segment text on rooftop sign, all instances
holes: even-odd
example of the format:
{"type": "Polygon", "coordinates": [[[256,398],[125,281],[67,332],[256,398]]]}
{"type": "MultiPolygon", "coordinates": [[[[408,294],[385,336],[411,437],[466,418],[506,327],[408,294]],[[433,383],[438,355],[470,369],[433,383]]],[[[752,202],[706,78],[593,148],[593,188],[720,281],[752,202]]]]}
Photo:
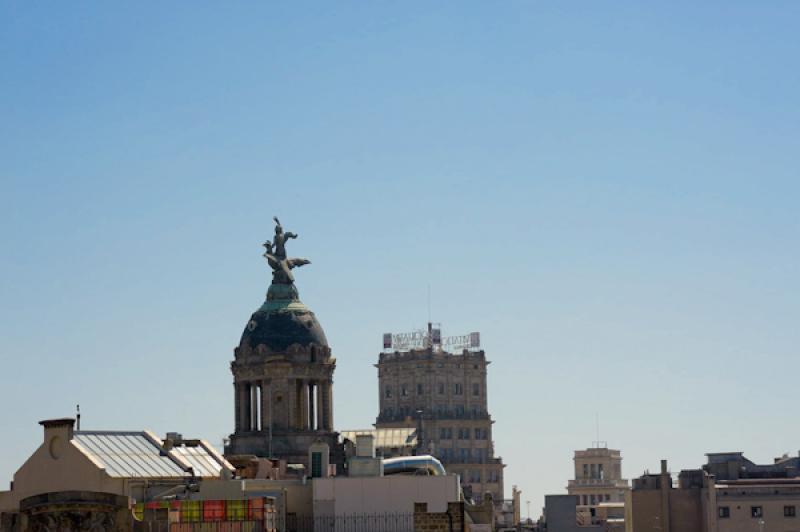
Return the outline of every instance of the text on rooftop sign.
{"type": "Polygon", "coordinates": [[[480,332],[473,332],[468,334],[455,336],[441,337],[441,329],[431,329],[430,334],[427,331],[421,330],[405,333],[385,333],[383,336],[383,348],[386,350],[398,350],[398,351],[431,347],[448,350],[476,349],[480,347],[480,332]]]}

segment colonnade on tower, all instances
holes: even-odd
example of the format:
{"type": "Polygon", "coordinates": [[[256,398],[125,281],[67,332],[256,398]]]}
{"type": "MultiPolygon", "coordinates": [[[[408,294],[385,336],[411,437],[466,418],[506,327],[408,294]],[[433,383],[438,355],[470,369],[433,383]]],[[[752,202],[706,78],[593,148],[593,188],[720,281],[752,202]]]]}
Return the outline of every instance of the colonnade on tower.
{"type": "Polygon", "coordinates": [[[284,417],[284,411],[282,407],[273,403],[277,394],[273,392],[272,379],[259,379],[261,380],[234,382],[236,397],[236,432],[266,432],[270,430],[325,431],[333,431],[332,400],[332,382],[306,379],[291,379],[287,387],[290,391],[284,417]]]}

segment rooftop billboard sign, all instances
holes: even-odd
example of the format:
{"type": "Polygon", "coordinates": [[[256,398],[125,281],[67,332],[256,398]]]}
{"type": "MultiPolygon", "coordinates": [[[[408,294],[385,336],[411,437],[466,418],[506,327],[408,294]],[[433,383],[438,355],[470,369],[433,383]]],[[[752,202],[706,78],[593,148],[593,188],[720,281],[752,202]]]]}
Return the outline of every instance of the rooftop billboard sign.
{"type": "Polygon", "coordinates": [[[473,332],[462,335],[443,337],[441,333],[441,328],[429,326],[428,331],[420,330],[403,333],[383,333],[383,350],[388,351],[406,351],[431,347],[439,351],[460,351],[466,349],[475,350],[480,348],[480,332],[473,332]]]}

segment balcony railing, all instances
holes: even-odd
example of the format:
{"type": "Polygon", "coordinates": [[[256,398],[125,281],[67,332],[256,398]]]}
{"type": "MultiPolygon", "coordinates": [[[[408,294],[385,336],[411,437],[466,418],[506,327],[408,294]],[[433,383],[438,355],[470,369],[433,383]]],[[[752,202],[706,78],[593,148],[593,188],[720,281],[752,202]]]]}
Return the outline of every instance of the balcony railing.
{"type": "Polygon", "coordinates": [[[568,481],[568,487],[601,486],[620,488],[624,488],[628,487],[628,479],[594,479],[588,478],[586,479],[577,479],[568,481]]]}
{"type": "MultiPolygon", "coordinates": [[[[445,411],[424,412],[422,415],[422,421],[435,420],[490,420],[490,415],[486,412],[477,412],[467,411],[461,412],[454,410],[443,410],[445,411]]],[[[409,420],[415,422],[419,420],[418,414],[414,413],[395,413],[390,414],[386,413],[381,413],[377,419],[377,423],[386,422],[403,422],[409,420]]]]}

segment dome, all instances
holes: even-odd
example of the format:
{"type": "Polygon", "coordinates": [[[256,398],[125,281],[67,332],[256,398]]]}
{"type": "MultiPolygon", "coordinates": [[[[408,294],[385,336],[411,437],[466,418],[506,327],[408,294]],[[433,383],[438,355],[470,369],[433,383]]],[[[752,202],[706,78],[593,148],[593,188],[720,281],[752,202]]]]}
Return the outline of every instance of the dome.
{"type": "Polygon", "coordinates": [[[297,292],[293,285],[285,285],[273,284],[268,291],[267,300],[261,308],[253,313],[243,332],[240,343],[242,347],[247,346],[255,350],[259,345],[263,345],[273,352],[285,352],[292,344],[298,344],[305,348],[313,344],[322,347],[328,347],[327,339],[323,330],[312,311],[307,308],[297,297],[297,292]]]}

